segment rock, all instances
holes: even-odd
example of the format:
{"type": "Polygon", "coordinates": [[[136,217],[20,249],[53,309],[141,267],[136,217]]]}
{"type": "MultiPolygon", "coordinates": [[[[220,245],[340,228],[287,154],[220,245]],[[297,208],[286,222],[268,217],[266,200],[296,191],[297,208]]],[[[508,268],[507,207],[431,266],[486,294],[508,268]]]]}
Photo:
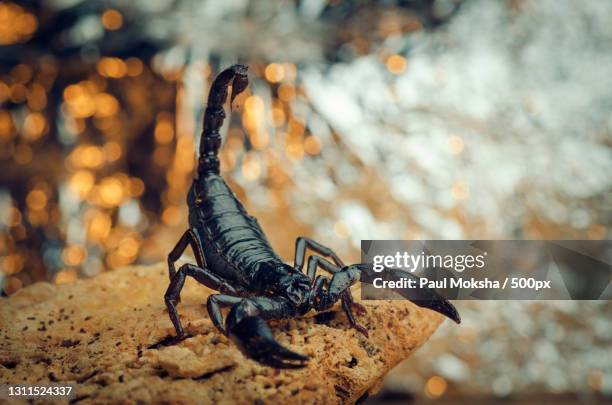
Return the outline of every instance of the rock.
{"type": "Polygon", "coordinates": [[[234,344],[216,330],[209,319],[204,304],[211,291],[191,279],[187,280],[178,309],[187,333],[194,336],[174,346],[165,346],[159,343],[174,333],[162,298],[168,284],[168,273],[165,264],[149,266],[129,267],[102,274],[95,278],[64,285],[35,284],[0,302],[0,383],[76,382],[76,397],[84,403],[101,402],[244,403],[351,403],[376,390],[385,374],[399,362],[407,357],[430,337],[442,320],[442,316],[404,301],[363,301],[368,313],[357,318],[369,329],[369,339],[350,328],[345,315],[338,306],[332,311],[320,314],[309,313],[305,318],[271,322],[276,338],[295,351],[311,356],[309,367],[298,370],[278,370],[263,366],[242,356],[234,344]]]}

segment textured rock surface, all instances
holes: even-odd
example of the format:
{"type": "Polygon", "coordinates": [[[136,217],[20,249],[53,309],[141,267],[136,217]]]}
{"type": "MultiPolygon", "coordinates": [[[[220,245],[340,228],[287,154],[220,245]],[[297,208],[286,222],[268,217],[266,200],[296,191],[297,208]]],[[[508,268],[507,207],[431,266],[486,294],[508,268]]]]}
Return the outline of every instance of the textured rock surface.
{"type": "Polygon", "coordinates": [[[0,302],[0,383],[77,382],[77,398],[84,402],[138,401],[155,402],[203,403],[349,403],[375,390],[386,373],[428,339],[442,320],[441,316],[404,301],[382,302],[365,302],[368,313],[358,318],[371,332],[367,339],[350,327],[339,306],[327,313],[271,323],[278,340],[294,350],[312,357],[307,369],[282,371],[269,368],[244,358],[232,343],[214,329],[203,305],[210,291],[190,278],[186,283],[179,309],[186,331],[193,336],[178,345],[170,347],[155,345],[174,332],[166,312],[162,297],[168,282],[166,265],[123,268],[91,279],[58,286],[46,283],[35,284],[0,302]]]}

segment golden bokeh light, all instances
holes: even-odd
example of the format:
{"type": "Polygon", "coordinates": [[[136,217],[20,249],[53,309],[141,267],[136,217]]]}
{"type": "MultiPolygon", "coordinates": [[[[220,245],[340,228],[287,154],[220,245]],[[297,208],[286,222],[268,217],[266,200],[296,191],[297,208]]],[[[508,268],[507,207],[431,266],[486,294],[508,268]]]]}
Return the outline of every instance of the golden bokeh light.
{"type": "Polygon", "coordinates": [[[99,74],[105,77],[114,78],[116,79],[124,77],[127,74],[128,68],[125,62],[119,58],[113,57],[104,57],[98,62],[97,67],[99,74]]]}
{"type": "Polygon", "coordinates": [[[123,24],[123,17],[121,13],[117,10],[113,9],[108,9],[102,14],[101,19],[102,24],[106,30],[116,30],[120,28],[123,24]]]}
{"type": "Polygon", "coordinates": [[[95,87],[91,82],[80,82],[80,83],[67,86],[64,90],[64,99],[68,106],[69,113],[78,118],[83,118],[92,116],[96,110],[96,106],[93,99],[94,95],[93,91],[95,87]]]}
{"type": "Polygon", "coordinates": [[[284,110],[280,107],[273,107],[271,110],[271,119],[272,125],[277,126],[275,127],[282,126],[286,122],[286,118],[284,110]]]}
{"type": "Polygon", "coordinates": [[[125,61],[127,68],[127,75],[131,77],[135,77],[141,75],[144,69],[144,65],[142,61],[138,58],[134,57],[130,57],[125,61]]]}
{"type": "Polygon", "coordinates": [[[9,227],[15,227],[21,224],[21,222],[22,218],[21,213],[17,208],[13,207],[9,207],[7,211],[4,216],[4,224],[9,227]]]}
{"type": "Polygon", "coordinates": [[[33,111],[42,111],[46,107],[47,103],[47,97],[45,88],[41,85],[37,83],[33,83],[30,87],[27,92],[27,103],[29,108],[33,111]]]}
{"type": "Polygon", "coordinates": [[[105,143],[103,147],[104,154],[106,158],[109,162],[114,162],[121,158],[123,151],[122,146],[118,142],[114,141],[110,141],[105,143]]]}
{"type": "Polygon", "coordinates": [[[145,185],[143,181],[141,179],[137,178],[131,178],[129,181],[128,192],[131,197],[139,197],[144,193],[145,189],[145,185]]]}
{"type": "Polygon", "coordinates": [[[32,67],[26,64],[21,63],[16,66],[12,68],[10,74],[14,81],[18,83],[25,84],[31,80],[33,73],[32,67]]]}
{"type": "Polygon", "coordinates": [[[59,271],[55,276],[54,280],[56,284],[65,284],[73,282],[77,279],[77,273],[75,269],[67,269],[59,271]]]}
{"type": "Polygon", "coordinates": [[[84,145],[76,148],[69,156],[69,162],[74,166],[78,168],[89,168],[93,169],[101,167],[105,161],[105,154],[101,148],[97,146],[93,145],[84,145]]]}
{"type": "Polygon", "coordinates": [[[395,54],[391,55],[387,58],[385,63],[387,68],[391,73],[396,74],[400,74],[404,72],[406,68],[407,62],[405,58],[400,55],[395,54]]]}
{"type": "Polygon", "coordinates": [[[95,113],[96,117],[107,117],[114,116],[119,110],[119,103],[116,98],[111,95],[107,93],[100,93],[95,95],[94,100],[96,111],[95,113]]]}
{"type": "Polygon", "coordinates": [[[180,215],[180,211],[178,207],[176,206],[169,206],[163,211],[162,216],[162,220],[166,225],[171,226],[177,226],[181,219],[180,215]]]}
{"type": "Polygon", "coordinates": [[[283,65],[276,63],[270,63],[265,69],[264,74],[266,79],[270,82],[275,83],[279,82],[283,80],[285,76],[285,71],[283,65]]]}
{"type": "Polygon", "coordinates": [[[70,266],[77,266],[81,264],[85,260],[87,256],[87,252],[83,246],[73,245],[67,245],[62,251],[61,257],[65,265],[70,266]]]}
{"type": "Polygon", "coordinates": [[[91,168],[97,168],[101,166],[104,162],[104,154],[100,148],[96,146],[91,145],[82,148],[81,157],[83,166],[91,168]]]}
{"type": "Polygon", "coordinates": [[[246,110],[250,113],[258,114],[263,113],[265,107],[264,106],[264,102],[262,98],[258,96],[254,95],[249,97],[245,100],[245,101],[244,105],[246,110]]]}
{"type": "Polygon", "coordinates": [[[6,256],[0,259],[0,268],[5,276],[15,274],[19,272],[23,269],[24,263],[24,258],[22,255],[15,253],[6,256]]]}
{"type": "Polygon", "coordinates": [[[448,144],[449,149],[452,154],[461,154],[464,150],[464,143],[462,138],[456,135],[453,135],[449,137],[448,144]]]}
{"type": "Polygon", "coordinates": [[[0,110],[0,141],[9,141],[13,136],[15,131],[14,124],[12,116],[10,112],[5,110],[0,110]]]}
{"type": "Polygon", "coordinates": [[[261,173],[261,165],[258,159],[253,153],[248,153],[250,154],[245,155],[244,160],[242,164],[242,173],[245,179],[251,181],[255,181],[260,177],[261,173]]]}
{"type": "Polygon", "coordinates": [[[438,398],[443,395],[446,391],[448,385],[445,379],[439,376],[431,376],[427,381],[425,385],[425,389],[424,391],[426,396],[433,399],[438,398]]]}
{"type": "Polygon", "coordinates": [[[289,120],[288,125],[288,130],[289,134],[293,137],[301,137],[303,134],[305,130],[305,126],[304,122],[299,119],[295,117],[293,117],[289,120]]]}
{"type": "Polygon", "coordinates": [[[10,86],[10,99],[13,103],[18,104],[22,103],[26,100],[27,96],[27,90],[26,86],[20,83],[15,83],[10,86]]]}
{"type": "Polygon", "coordinates": [[[317,155],[320,153],[321,149],[321,143],[318,137],[314,136],[310,136],[305,139],[304,144],[304,149],[308,155],[317,155]]]}
{"type": "Polygon", "coordinates": [[[160,144],[168,144],[172,142],[174,135],[174,130],[172,122],[165,118],[160,118],[157,122],[154,132],[154,136],[156,141],[160,144]]]}
{"type": "Polygon", "coordinates": [[[40,210],[46,207],[48,200],[48,198],[44,191],[38,189],[34,189],[28,193],[26,198],[26,202],[29,208],[33,210],[40,210]]]}
{"type": "Polygon", "coordinates": [[[102,241],[107,237],[110,232],[112,224],[112,221],[109,215],[103,212],[99,211],[92,211],[91,213],[87,212],[85,216],[87,221],[89,216],[89,219],[87,228],[88,232],[88,239],[98,242],[102,241]]]}
{"type": "Polygon", "coordinates": [[[134,235],[129,235],[120,240],[117,250],[117,253],[124,258],[133,260],[138,253],[140,246],[140,242],[138,238],[134,235]]]}
{"type": "Polygon", "coordinates": [[[295,97],[296,92],[294,86],[290,84],[286,83],[284,83],[279,87],[278,91],[278,95],[281,100],[285,102],[289,102],[293,100],[295,97]]]}
{"type": "Polygon", "coordinates": [[[283,64],[284,74],[284,79],[290,81],[295,81],[297,77],[297,68],[295,64],[293,63],[285,63],[283,64]]]}
{"type": "Polygon", "coordinates": [[[38,29],[38,20],[34,15],[28,12],[18,5],[13,3],[4,2],[0,2],[0,45],[9,45],[25,41],[38,29]]]}
{"type": "Polygon", "coordinates": [[[119,179],[115,177],[108,177],[101,180],[99,187],[99,194],[101,201],[104,206],[110,207],[114,207],[119,205],[123,200],[125,196],[123,185],[119,179]]]}
{"type": "Polygon", "coordinates": [[[89,171],[85,170],[79,170],[72,175],[68,181],[68,185],[69,189],[77,198],[82,200],[85,199],[93,187],[95,182],[95,178],[93,174],[89,171]]]}
{"type": "Polygon", "coordinates": [[[49,215],[47,211],[45,210],[28,210],[27,213],[27,219],[30,224],[36,227],[41,226],[43,226],[48,223],[49,219],[49,215]]]}
{"type": "Polygon", "coordinates": [[[167,67],[162,69],[160,73],[165,80],[169,82],[175,82],[179,80],[182,76],[183,72],[183,69],[179,67],[167,67]]]}
{"type": "Polygon", "coordinates": [[[86,127],[85,122],[83,119],[72,116],[68,110],[69,110],[66,105],[62,105],[62,112],[65,116],[66,120],[65,126],[67,131],[71,134],[76,135],[83,133],[86,127]]]}
{"type": "Polygon", "coordinates": [[[286,147],[286,153],[289,158],[296,161],[301,160],[304,156],[304,147],[302,143],[297,141],[289,143],[286,147]]]}
{"type": "Polygon", "coordinates": [[[270,139],[270,135],[266,132],[257,131],[252,133],[249,138],[254,149],[259,150],[261,150],[267,147],[269,143],[270,139]]]}
{"type": "Polygon", "coordinates": [[[39,138],[43,135],[45,131],[47,126],[46,119],[41,113],[31,113],[26,116],[23,125],[23,134],[26,139],[30,141],[33,141],[39,138]]]}

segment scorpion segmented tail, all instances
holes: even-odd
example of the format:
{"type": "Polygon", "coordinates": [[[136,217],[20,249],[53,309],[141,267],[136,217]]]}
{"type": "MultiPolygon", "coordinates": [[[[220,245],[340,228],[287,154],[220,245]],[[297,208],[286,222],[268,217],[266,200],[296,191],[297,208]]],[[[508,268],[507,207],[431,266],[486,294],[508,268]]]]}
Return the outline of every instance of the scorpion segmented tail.
{"type": "Polygon", "coordinates": [[[218,154],[222,141],[221,136],[219,131],[226,117],[223,106],[227,98],[228,92],[228,87],[231,81],[232,87],[232,91],[230,101],[230,107],[236,96],[246,89],[248,82],[247,72],[248,68],[243,65],[236,64],[221,72],[216,78],[212,84],[204,117],[203,130],[200,141],[198,167],[198,175],[210,172],[219,173],[219,164],[218,154]]]}

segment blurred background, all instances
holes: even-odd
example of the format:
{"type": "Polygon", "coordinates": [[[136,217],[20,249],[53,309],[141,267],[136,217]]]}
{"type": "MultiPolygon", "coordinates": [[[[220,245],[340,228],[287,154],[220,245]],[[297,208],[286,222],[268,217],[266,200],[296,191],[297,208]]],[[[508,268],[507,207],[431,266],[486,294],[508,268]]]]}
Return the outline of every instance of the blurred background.
{"type": "MultiPolygon", "coordinates": [[[[186,191],[192,178],[204,104],[210,81],[223,67],[239,62],[249,65],[250,88],[237,99],[221,156],[224,175],[284,258],[292,259],[294,238],[306,234],[334,248],[348,262],[358,262],[360,239],[609,239],[612,219],[612,24],[612,2],[556,0],[290,0],[276,1],[232,0],[43,0],[0,3],[0,288],[5,296],[39,280],[64,283],[134,263],[153,263],[163,260],[187,226],[186,191]]],[[[381,393],[371,403],[507,401],[599,402],[612,396],[612,306],[609,302],[459,302],[464,322],[459,328],[444,324],[427,345],[388,375],[381,393]]]]}

